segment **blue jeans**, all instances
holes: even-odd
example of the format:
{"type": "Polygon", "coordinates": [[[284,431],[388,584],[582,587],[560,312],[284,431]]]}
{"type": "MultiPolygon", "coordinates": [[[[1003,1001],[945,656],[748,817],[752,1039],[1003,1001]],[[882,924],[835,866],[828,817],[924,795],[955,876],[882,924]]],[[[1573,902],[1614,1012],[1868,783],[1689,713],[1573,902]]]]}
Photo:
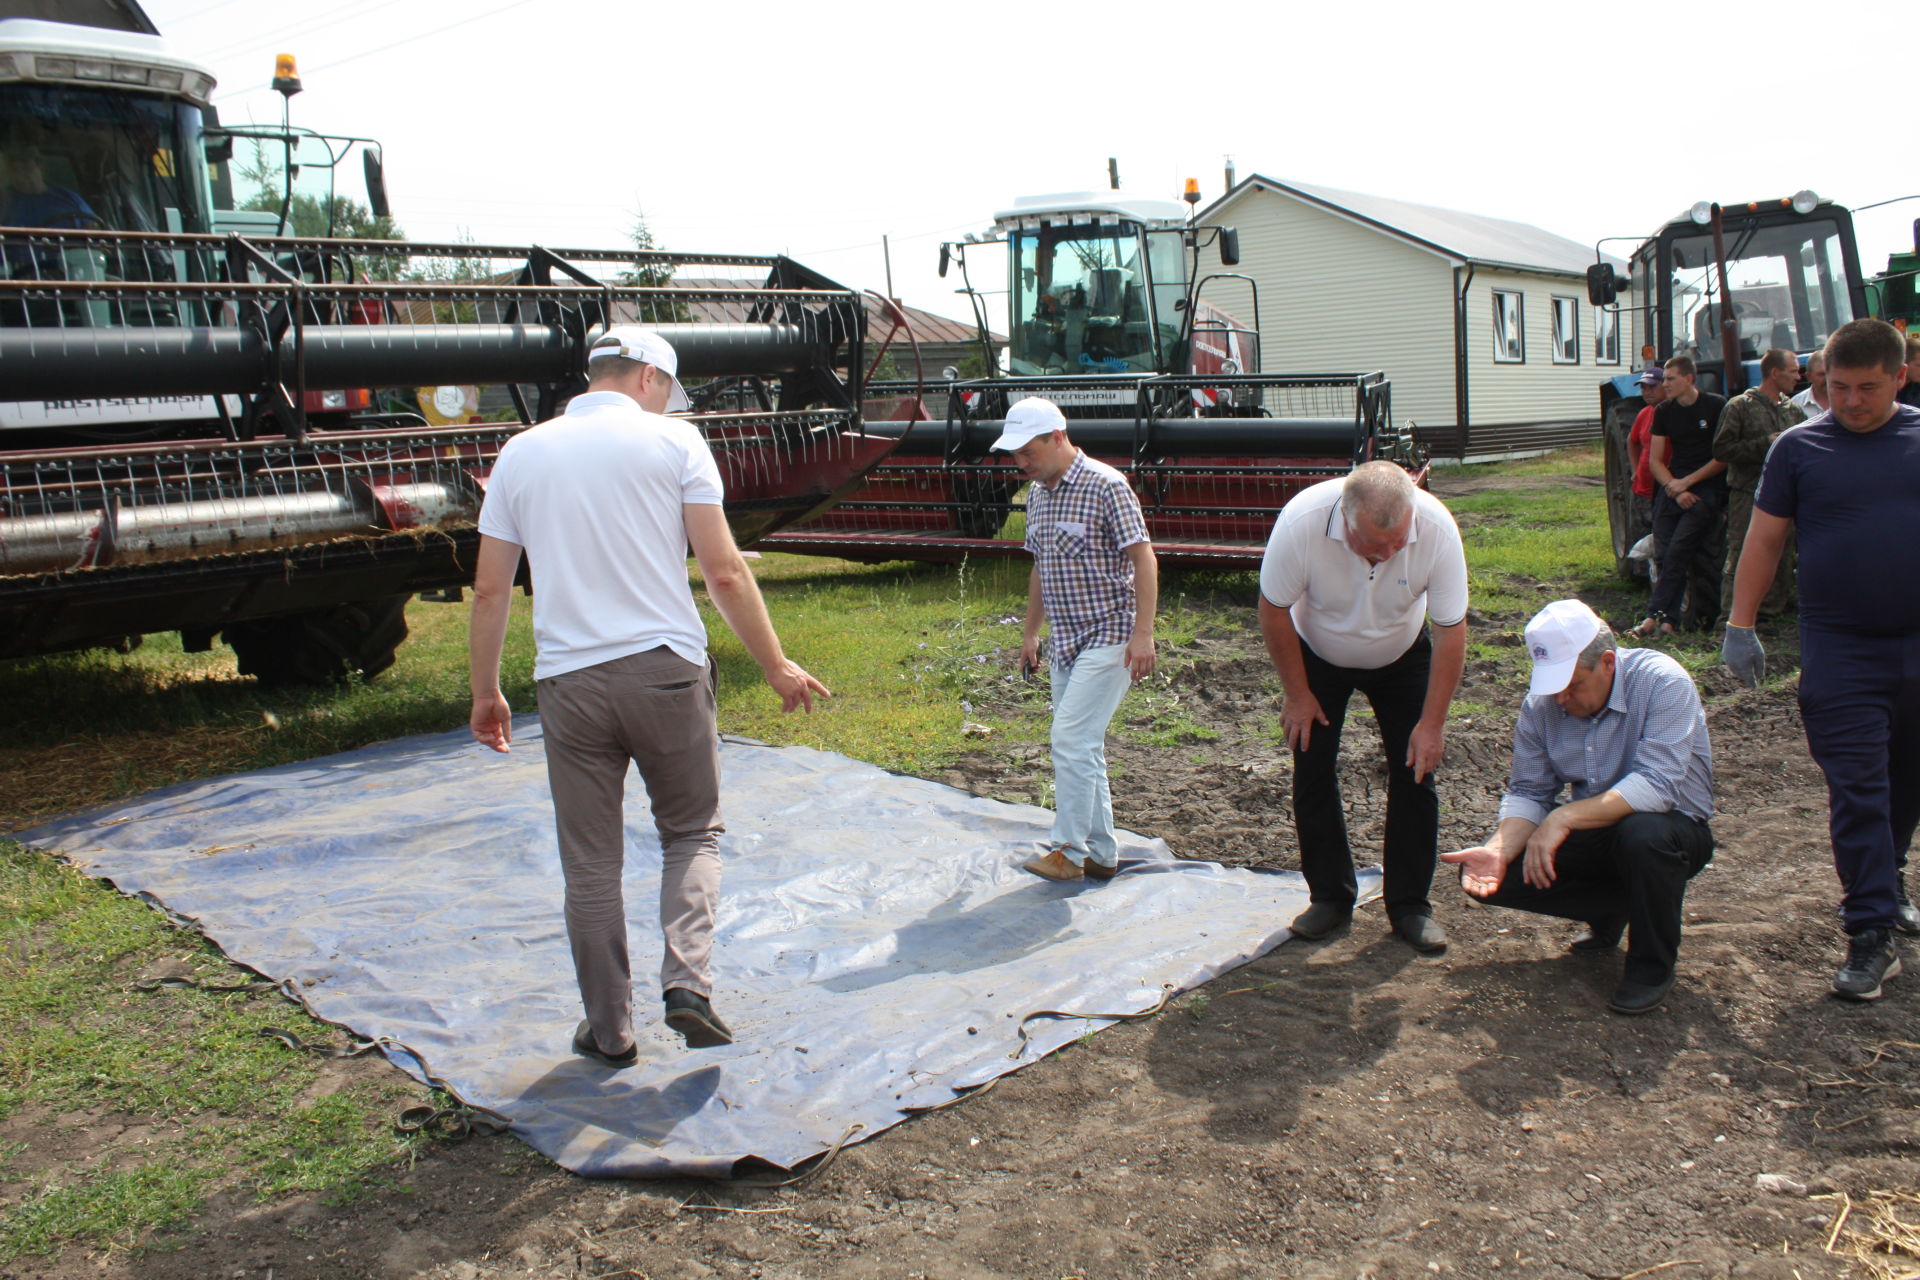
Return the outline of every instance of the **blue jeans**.
{"type": "Polygon", "coordinates": [[[1055,818],[1050,842],[1077,866],[1089,858],[1106,867],[1118,864],[1104,744],[1107,727],[1132,681],[1123,659],[1124,643],[1082,650],[1069,668],[1055,663],[1051,671],[1054,708],[1051,744],[1055,775],[1055,818]]]}

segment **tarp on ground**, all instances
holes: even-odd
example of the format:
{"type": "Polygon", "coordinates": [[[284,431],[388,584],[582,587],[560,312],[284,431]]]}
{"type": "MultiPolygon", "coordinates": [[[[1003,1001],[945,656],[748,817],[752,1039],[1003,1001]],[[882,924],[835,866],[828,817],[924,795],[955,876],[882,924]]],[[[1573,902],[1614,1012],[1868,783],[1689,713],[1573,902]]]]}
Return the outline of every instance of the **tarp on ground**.
{"type": "Polygon", "coordinates": [[[233,959],[281,982],[320,1017],[377,1040],[400,1068],[509,1118],[517,1135],[570,1170],[597,1176],[726,1175],[747,1156],[790,1168],[855,1133],[858,1140],[1039,1058],[1106,1022],[1026,1016],[1040,1010],[1137,1013],[1277,946],[1307,897],[1299,876],[1173,859],[1164,843],[1122,832],[1122,874],[1106,884],[1046,882],[1019,869],[1048,836],[1050,815],[820,751],[728,740],[723,747],[723,893],[716,931],[716,1008],[735,1030],[734,1046],[691,1052],[657,1021],[659,847],[637,776],[629,777],[627,895],[632,931],[639,1063],[615,1073],[569,1052],[580,1009],[561,913],[561,884],[538,719],[519,718],[510,756],[478,749],[464,731],[417,737],[303,763],[183,785],[24,832],[20,838],[196,923],[233,959]]]}

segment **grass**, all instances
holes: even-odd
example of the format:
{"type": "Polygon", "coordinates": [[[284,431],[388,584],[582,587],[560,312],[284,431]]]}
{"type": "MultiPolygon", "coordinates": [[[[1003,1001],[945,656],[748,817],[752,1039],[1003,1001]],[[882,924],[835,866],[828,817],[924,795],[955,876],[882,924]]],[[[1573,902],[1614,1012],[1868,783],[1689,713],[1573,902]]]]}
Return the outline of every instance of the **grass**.
{"type": "MultiPolygon", "coordinates": [[[[268,1198],[301,1191],[346,1201],[383,1186],[424,1148],[392,1132],[391,1117],[429,1092],[391,1071],[328,1073],[259,1032],[277,1025],[310,1042],[340,1035],[278,997],[250,998],[192,990],[132,991],[130,981],[164,962],[207,977],[233,977],[232,965],[198,933],[173,927],[161,913],[43,855],[0,839],[0,1124],[29,1122],[53,1141],[0,1141],[0,1263],[73,1245],[112,1249],[168,1242],[216,1191],[268,1198]],[[140,1125],[140,1140],[100,1141],[102,1116],[140,1125]]],[[[133,654],[82,653],[0,664],[0,700],[21,709],[0,752],[0,832],[179,781],[303,760],[417,732],[463,732],[467,714],[465,608],[414,602],[407,613],[414,634],[379,680],[322,691],[269,691],[237,677],[230,652],[185,654],[171,637],[154,637],[133,654]]],[[[1016,669],[1029,570],[1023,558],[961,566],[881,565],[770,555],[754,563],[787,651],[835,691],[812,715],[782,715],[751,661],[709,608],[706,616],[720,673],[720,724],[727,733],[839,752],[909,773],[933,774],[981,744],[961,734],[966,721],[988,724],[994,750],[1046,742],[1046,686],[1021,681],[1016,669]]],[[[1597,451],[1576,450],[1506,466],[1453,473],[1499,480],[1458,500],[1476,609],[1508,632],[1552,596],[1578,592],[1597,602],[1633,594],[1612,579],[1601,490],[1565,478],[1599,473],[1597,451]]],[[[1255,628],[1253,575],[1167,572],[1162,584],[1160,676],[1129,691],[1115,730],[1143,742],[1204,752],[1217,731],[1181,697],[1175,678],[1212,640],[1255,628]]],[[[502,685],[517,710],[535,709],[529,601],[522,596],[514,606],[502,685]]],[[[1518,671],[1518,651],[1481,627],[1472,652],[1518,671]]],[[[1709,661],[1705,646],[1669,646],[1686,663],[1709,661]]],[[[1038,800],[1050,802],[1050,777],[1042,766],[1038,800]]]]}
{"type": "Polygon", "coordinates": [[[259,1198],[301,1189],[346,1202],[386,1183],[389,1170],[414,1158],[421,1140],[394,1134],[392,1115],[429,1094],[394,1073],[370,1073],[322,1096],[310,1096],[320,1074],[314,1063],[259,1033],[281,1027],[306,1040],[338,1038],[339,1032],[277,997],[254,998],[190,989],[132,990],[134,977],[165,962],[172,971],[226,981],[233,970],[213,944],[195,931],[173,928],[157,910],[14,842],[0,843],[0,1122],[27,1114],[41,1130],[61,1134],[41,1168],[22,1173],[26,1144],[0,1145],[0,1266],[22,1254],[44,1254],[73,1239],[107,1247],[129,1247],[183,1225],[211,1191],[230,1187],[259,1198]],[[113,1132],[123,1122],[139,1129],[137,1140],[113,1132]]]}

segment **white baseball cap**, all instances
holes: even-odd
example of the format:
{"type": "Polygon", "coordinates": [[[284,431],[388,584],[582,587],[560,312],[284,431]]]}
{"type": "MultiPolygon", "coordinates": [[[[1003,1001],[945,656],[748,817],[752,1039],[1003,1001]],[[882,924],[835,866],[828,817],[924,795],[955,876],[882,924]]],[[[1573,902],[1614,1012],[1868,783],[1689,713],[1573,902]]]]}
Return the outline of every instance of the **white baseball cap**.
{"type": "Polygon", "coordinates": [[[1598,635],[1604,624],[1589,606],[1576,598],[1551,602],[1528,622],[1523,636],[1533,663],[1528,693],[1538,695],[1555,695],[1566,689],[1571,681],[1579,655],[1598,635]]]}
{"type": "Polygon", "coordinates": [[[990,447],[994,450],[1012,451],[1020,448],[1037,438],[1066,428],[1066,421],[1061,410],[1050,401],[1041,397],[1027,397],[1011,406],[1004,421],[1002,433],[990,447]]]}
{"type": "Polygon", "coordinates": [[[609,329],[593,340],[587,354],[589,369],[593,360],[607,356],[617,356],[652,365],[667,375],[671,388],[666,408],[668,412],[684,412],[690,408],[690,402],[677,377],[677,354],[671,344],[656,332],[637,326],[616,326],[609,329]]]}

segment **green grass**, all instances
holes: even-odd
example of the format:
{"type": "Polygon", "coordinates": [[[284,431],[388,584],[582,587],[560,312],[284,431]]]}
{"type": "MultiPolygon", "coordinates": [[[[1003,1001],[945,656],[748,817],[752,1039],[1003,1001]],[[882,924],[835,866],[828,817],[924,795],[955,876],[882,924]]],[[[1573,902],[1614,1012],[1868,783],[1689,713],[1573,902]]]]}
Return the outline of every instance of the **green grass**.
{"type": "Polygon", "coordinates": [[[230,981],[234,969],[203,935],[171,926],[156,909],[17,843],[0,840],[0,1120],[28,1110],[40,1127],[57,1133],[87,1117],[138,1117],[144,1133],[138,1143],[54,1142],[54,1164],[23,1176],[18,1169],[24,1146],[0,1147],[0,1175],[13,1201],[0,1215],[0,1266],[18,1255],[45,1253],[71,1240],[127,1246],[188,1220],[209,1192],[227,1186],[261,1198],[297,1188],[348,1201],[386,1183],[385,1171],[414,1157],[422,1140],[396,1135],[390,1124],[398,1110],[430,1094],[395,1073],[351,1082],[321,1097],[308,1096],[320,1074],[314,1061],[259,1033],[281,1027],[304,1040],[338,1040],[342,1034],[277,996],[253,997],[191,989],[132,990],[135,976],[163,962],[211,980],[230,981]]]}

